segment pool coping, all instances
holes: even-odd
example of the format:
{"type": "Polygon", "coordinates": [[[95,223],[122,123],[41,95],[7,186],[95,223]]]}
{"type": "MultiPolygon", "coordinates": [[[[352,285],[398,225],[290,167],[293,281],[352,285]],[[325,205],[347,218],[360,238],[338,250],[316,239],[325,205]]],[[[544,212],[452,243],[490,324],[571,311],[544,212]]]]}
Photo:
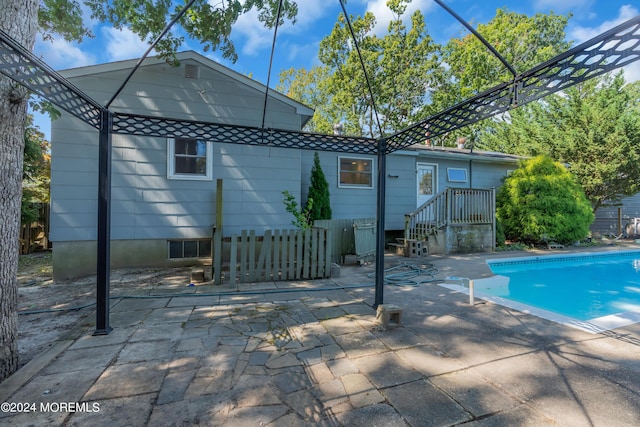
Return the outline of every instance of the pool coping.
{"type": "MultiPolygon", "coordinates": [[[[437,283],[442,287],[465,294],[470,295],[469,286],[473,284],[473,297],[477,298],[560,324],[579,329],[586,332],[597,334],[640,322],[640,312],[633,311],[616,313],[586,320],[581,320],[530,305],[482,292],[482,289],[490,286],[500,285],[499,281],[509,280],[507,276],[497,275],[485,278],[475,279],[456,277],[448,277],[444,283],[437,283]]],[[[511,264],[538,262],[542,260],[566,260],[603,257],[601,256],[622,256],[634,253],[640,253],[639,249],[610,252],[606,251],[600,252],[575,252],[564,254],[539,255],[486,260],[487,265],[496,264],[511,264]]]]}

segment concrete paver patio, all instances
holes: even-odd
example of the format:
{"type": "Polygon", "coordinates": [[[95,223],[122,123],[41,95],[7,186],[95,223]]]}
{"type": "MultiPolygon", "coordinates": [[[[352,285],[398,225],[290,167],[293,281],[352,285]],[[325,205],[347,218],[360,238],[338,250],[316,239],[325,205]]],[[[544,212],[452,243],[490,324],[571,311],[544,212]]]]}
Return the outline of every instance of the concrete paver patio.
{"type": "MultiPolygon", "coordinates": [[[[262,284],[246,293],[219,293],[220,287],[195,287],[180,293],[159,292],[152,298],[113,298],[111,315],[112,333],[106,336],[91,336],[92,330],[79,328],[77,336],[61,341],[0,385],[1,402],[35,403],[32,413],[0,412],[0,425],[27,425],[102,426],[126,425],[297,426],[448,426],[452,425],[479,426],[623,426],[640,425],[640,328],[638,324],[597,335],[561,325],[480,300],[472,307],[467,296],[431,283],[414,286],[385,286],[384,303],[397,305],[403,309],[401,326],[384,330],[377,324],[373,308],[372,266],[343,267],[340,278],[311,282],[262,284]],[[81,403],[75,412],[62,405],[68,402],[81,403]]],[[[398,261],[430,262],[439,269],[438,280],[452,275],[476,278],[492,275],[484,262],[487,258],[514,254],[477,254],[412,260],[388,257],[390,267],[398,261]]]]}

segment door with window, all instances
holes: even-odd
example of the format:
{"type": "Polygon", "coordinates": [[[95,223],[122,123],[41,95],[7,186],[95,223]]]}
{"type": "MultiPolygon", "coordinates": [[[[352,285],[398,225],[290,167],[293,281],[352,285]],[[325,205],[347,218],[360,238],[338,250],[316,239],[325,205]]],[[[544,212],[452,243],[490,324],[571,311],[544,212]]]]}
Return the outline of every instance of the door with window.
{"type": "Polygon", "coordinates": [[[437,193],[437,183],[436,164],[417,163],[417,208],[431,199],[437,193]]]}

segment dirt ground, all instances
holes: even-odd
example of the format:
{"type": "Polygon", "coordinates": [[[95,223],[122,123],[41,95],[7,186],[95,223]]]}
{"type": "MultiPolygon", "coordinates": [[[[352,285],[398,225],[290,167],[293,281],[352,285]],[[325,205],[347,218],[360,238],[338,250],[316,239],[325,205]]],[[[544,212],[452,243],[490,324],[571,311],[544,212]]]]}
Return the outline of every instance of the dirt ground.
{"type": "MultiPolygon", "coordinates": [[[[95,302],[96,283],[95,276],[71,281],[54,282],[52,276],[52,255],[50,251],[20,256],[18,275],[19,295],[18,299],[19,367],[23,366],[55,342],[71,332],[76,327],[86,328],[90,333],[95,327],[95,302]]],[[[140,294],[159,287],[181,287],[188,284],[190,269],[178,268],[174,269],[134,269],[112,270],[110,277],[111,295],[140,294]]]]}

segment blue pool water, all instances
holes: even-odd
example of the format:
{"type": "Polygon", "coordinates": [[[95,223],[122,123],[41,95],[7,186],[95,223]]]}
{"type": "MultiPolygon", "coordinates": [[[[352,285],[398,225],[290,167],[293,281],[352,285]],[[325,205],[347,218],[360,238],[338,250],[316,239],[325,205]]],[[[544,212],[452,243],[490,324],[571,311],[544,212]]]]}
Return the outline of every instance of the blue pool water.
{"type": "Polygon", "coordinates": [[[574,254],[570,255],[516,258],[487,261],[494,274],[508,277],[507,281],[491,281],[477,290],[482,293],[497,296],[583,321],[619,313],[640,312],[640,251],[626,251],[611,253],[574,254]]]}

